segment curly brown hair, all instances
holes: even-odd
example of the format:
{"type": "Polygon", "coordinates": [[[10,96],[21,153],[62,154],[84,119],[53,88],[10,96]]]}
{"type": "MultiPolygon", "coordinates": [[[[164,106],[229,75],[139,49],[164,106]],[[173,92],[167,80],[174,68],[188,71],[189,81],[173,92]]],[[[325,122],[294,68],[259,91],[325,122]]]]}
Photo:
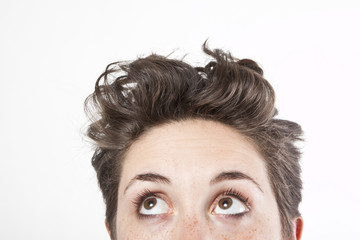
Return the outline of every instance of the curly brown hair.
{"type": "Polygon", "coordinates": [[[265,160],[268,177],[279,209],[283,238],[287,238],[293,234],[292,218],[300,216],[298,209],[302,197],[301,192],[302,188],[301,171],[299,161],[301,153],[295,143],[301,139],[302,131],[299,125],[291,121],[276,119],[277,110],[274,105],[275,97],[273,88],[263,76],[263,72],[256,62],[249,59],[236,59],[231,54],[218,49],[210,50],[204,42],[203,51],[214,59],[204,67],[194,67],[181,60],[176,60],[154,54],[131,62],[117,62],[109,64],[105,70],[96,81],[95,90],[85,101],[85,108],[92,122],[87,130],[88,137],[95,141],[96,149],[92,159],[92,164],[97,174],[98,181],[106,206],[106,219],[109,224],[112,239],[116,239],[116,220],[117,210],[117,200],[122,164],[126,152],[133,142],[146,131],[151,128],[168,122],[195,119],[214,120],[228,125],[251,139],[265,160]]]}

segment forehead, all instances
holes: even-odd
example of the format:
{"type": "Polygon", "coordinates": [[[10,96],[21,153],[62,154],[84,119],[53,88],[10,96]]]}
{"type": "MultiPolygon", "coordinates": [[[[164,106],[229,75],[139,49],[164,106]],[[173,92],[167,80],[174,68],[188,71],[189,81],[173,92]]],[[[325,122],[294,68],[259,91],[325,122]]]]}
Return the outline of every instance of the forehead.
{"type": "Polygon", "coordinates": [[[254,146],[246,137],[231,127],[219,122],[204,120],[185,120],[187,121],[174,122],[152,128],[131,145],[125,157],[120,184],[120,188],[124,187],[124,184],[136,175],[146,172],[156,172],[174,179],[176,184],[176,179],[183,183],[187,177],[196,180],[197,182],[206,181],[217,172],[238,170],[249,175],[259,182],[266,182],[266,173],[263,159],[254,146]]]}

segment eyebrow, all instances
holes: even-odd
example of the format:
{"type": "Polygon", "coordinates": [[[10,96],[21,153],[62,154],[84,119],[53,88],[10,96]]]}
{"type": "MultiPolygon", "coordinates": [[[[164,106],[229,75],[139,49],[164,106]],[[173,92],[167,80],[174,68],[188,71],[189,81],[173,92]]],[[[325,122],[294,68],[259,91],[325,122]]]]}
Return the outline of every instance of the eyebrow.
{"type": "Polygon", "coordinates": [[[231,180],[248,180],[255,184],[260,191],[263,192],[263,191],[261,188],[259,183],[258,183],[252,178],[244,173],[237,171],[229,171],[225,172],[222,172],[212,179],[210,182],[211,185],[224,181],[231,180]]]}
{"type": "MultiPolygon", "coordinates": [[[[210,182],[211,185],[222,182],[222,181],[235,180],[248,180],[254,183],[261,192],[263,192],[263,191],[258,183],[252,178],[244,173],[237,171],[228,171],[226,172],[222,172],[213,178],[210,182]]],[[[170,179],[162,175],[155,173],[150,173],[139,174],[132,178],[126,187],[124,191],[124,195],[125,194],[129,187],[135,183],[137,181],[151,182],[162,183],[170,185],[171,183],[170,179]]]]}
{"type": "Polygon", "coordinates": [[[133,183],[137,181],[152,182],[163,183],[168,184],[170,185],[171,183],[170,179],[162,175],[155,173],[151,173],[151,172],[149,173],[139,174],[132,178],[126,187],[124,191],[124,194],[133,183]]]}

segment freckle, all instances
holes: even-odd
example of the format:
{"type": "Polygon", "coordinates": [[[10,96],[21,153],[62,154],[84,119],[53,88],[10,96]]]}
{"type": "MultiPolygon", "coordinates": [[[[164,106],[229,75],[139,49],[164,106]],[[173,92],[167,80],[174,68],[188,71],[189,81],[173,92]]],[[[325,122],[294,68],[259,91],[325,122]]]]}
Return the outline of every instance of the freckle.
{"type": "Polygon", "coordinates": [[[226,234],[222,234],[222,236],[223,240],[227,240],[230,239],[226,236],[224,235],[226,234]]]}
{"type": "Polygon", "coordinates": [[[213,234],[214,228],[213,227],[209,227],[210,236],[211,235],[213,234]]]}
{"type": "Polygon", "coordinates": [[[256,228],[249,230],[245,235],[245,239],[253,239],[254,237],[255,235],[256,237],[257,228],[256,228]]]}

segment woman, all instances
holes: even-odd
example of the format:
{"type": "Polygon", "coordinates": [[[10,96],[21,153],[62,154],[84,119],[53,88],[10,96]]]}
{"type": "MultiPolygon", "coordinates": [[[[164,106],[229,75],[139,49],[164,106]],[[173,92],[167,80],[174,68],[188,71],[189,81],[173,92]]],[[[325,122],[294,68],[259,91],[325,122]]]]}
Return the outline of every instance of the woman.
{"type": "Polygon", "coordinates": [[[211,52],[204,43],[203,51],[215,59],[203,67],[193,67],[181,61],[153,55],[128,63],[111,63],[96,82],[95,92],[87,98],[86,106],[92,120],[88,130],[88,136],[95,141],[97,147],[92,160],[106,205],[106,226],[112,239],[252,239],[287,240],[300,239],[303,223],[298,207],[301,200],[300,153],[294,143],[301,138],[302,131],[300,126],[293,122],[274,118],[277,113],[274,103],[275,97],[272,87],[263,77],[263,71],[254,61],[247,59],[239,60],[218,49],[211,52]]]}

